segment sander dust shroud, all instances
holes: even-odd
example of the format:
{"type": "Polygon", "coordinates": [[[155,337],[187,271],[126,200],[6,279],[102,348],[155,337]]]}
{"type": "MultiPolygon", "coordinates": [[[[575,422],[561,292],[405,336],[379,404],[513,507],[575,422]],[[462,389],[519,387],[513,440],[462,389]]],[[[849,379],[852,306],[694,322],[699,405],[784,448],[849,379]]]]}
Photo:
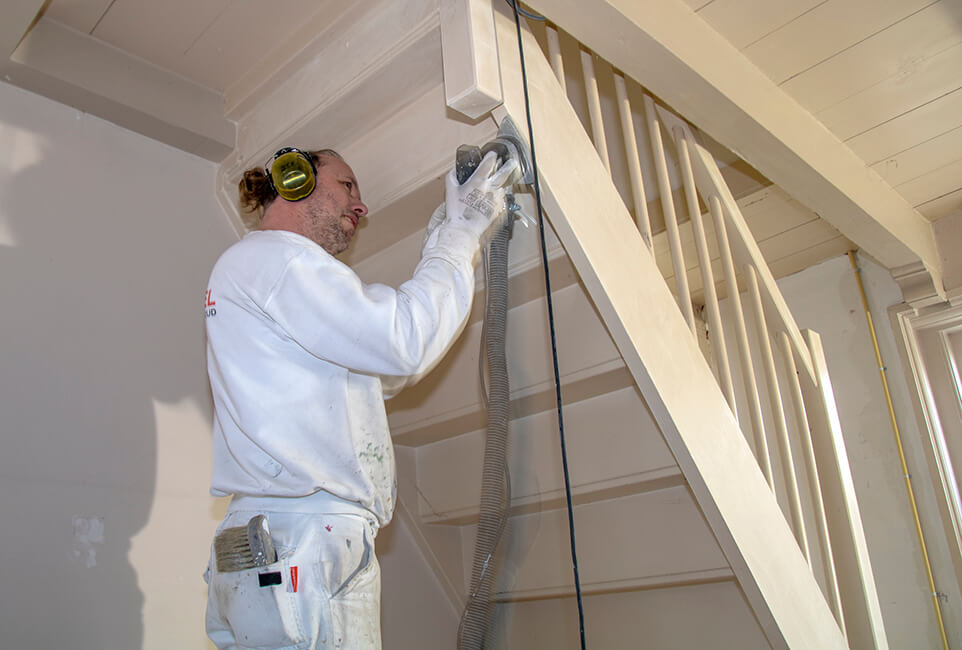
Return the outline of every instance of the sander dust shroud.
{"type": "MultiPolygon", "coordinates": [[[[511,192],[506,195],[508,215],[506,222],[491,237],[484,255],[486,275],[485,319],[481,338],[489,376],[487,395],[488,420],[484,452],[480,509],[469,594],[458,632],[457,650],[480,650],[484,647],[491,613],[490,592],[493,581],[495,553],[506,523],[510,506],[510,480],[506,458],[509,416],[509,385],[505,352],[506,321],[508,306],[508,249],[514,221],[519,209],[511,192]]],[[[459,183],[464,183],[488,152],[495,151],[502,163],[510,158],[519,162],[521,178],[513,180],[513,184],[532,184],[534,177],[529,151],[510,118],[505,118],[500,125],[498,137],[481,147],[463,145],[457,150],[456,173],[459,183]]],[[[481,375],[483,392],[485,386],[483,369],[481,375]]]]}

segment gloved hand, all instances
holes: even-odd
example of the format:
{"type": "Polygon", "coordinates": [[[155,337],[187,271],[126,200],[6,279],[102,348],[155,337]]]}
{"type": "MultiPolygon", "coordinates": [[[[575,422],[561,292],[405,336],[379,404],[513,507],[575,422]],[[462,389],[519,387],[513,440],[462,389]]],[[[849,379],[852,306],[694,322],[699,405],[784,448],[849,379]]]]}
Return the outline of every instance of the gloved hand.
{"type": "Polygon", "coordinates": [[[472,255],[480,247],[480,243],[507,213],[505,199],[508,184],[515,178],[519,170],[518,162],[511,158],[495,170],[498,161],[496,152],[489,152],[469,179],[462,185],[458,184],[454,168],[446,177],[446,202],[434,211],[426,230],[422,256],[428,249],[440,246],[454,252],[467,250],[472,255]]]}
{"type": "Polygon", "coordinates": [[[469,230],[480,239],[506,212],[505,201],[506,185],[515,175],[519,168],[517,160],[509,159],[496,169],[499,160],[495,152],[489,152],[482,160],[478,167],[463,185],[458,184],[454,168],[450,171],[446,178],[446,193],[445,206],[447,219],[453,226],[469,230]]]}

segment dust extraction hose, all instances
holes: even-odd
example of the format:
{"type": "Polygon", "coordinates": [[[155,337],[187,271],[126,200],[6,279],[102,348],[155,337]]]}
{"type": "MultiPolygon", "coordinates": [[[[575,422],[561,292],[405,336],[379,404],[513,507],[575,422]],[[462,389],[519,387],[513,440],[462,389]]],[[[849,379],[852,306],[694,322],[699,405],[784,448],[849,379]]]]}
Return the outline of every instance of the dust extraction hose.
{"type": "Polygon", "coordinates": [[[509,416],[509,384],[505,351],[506,321],[508,306],[508,251],[514,218],[510,215],[507,223],[496,232],[489,244],[486,286],[487,299],[486,303],[484,344],[489,374],[488,399],[488,420],[483,463],[480,510],[469,595],[458,632],[458,650],[482,650],[487,632],[491,606],[489,598],[494,574],[494,561],[496,549],[505,526],[510,501],[509,484],[506,459],[509,416]]]}

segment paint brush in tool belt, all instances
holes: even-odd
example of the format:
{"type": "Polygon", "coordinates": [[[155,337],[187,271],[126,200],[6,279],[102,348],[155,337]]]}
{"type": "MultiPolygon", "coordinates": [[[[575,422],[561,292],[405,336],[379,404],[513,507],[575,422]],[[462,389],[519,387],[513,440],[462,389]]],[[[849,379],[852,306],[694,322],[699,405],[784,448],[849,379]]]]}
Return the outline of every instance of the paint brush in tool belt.
{"type": "Polygon", "coordinates": [[[216,563],[218,572],[234,572],[253,568],[266,566],[275,562],[277,558],[276,551],[270,533],[266,516],[261,513],[251,518],[246,526],[240,526],[225,529],[215,537],[214,544],[216,563]]]}

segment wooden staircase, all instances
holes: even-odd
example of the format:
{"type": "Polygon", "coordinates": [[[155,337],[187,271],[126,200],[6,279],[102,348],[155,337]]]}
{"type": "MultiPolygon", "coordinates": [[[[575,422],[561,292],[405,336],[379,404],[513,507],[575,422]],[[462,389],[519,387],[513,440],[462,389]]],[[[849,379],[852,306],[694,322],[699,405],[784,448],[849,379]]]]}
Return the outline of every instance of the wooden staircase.
{"type": "MultiPolygon", "coordinates": [[[[617,163],[608,170],[532,32],[523,31],[545,217],[578,551],[590,648],[885,648],[886,644],[841,439],[831,415],[833,400],[815,334],[802,335],[781,309],[773,277],[748,226],[760,199],[796,211],[793,201],[762,179],[733,190],[740,175],[725,169],[699,188],[702,210],[719,191],[729,230],[750,238],[735,250],[749,264],[728,278],[720,246],[703,247],[689,217],[672,233],[668,219],[654,216],[649,240],[639,232],[637,203],[630,212],[617,163]],[[750,274],[757,275],[775,337],[788,336],[803,385],[820,471],[830,471],[820,490],[831,498],[829,518],[845,609],[844,618],[833,603],[825,546],[811,533],[813,556],[808,561],[784,507],[787,472],[772,443],[773,477],[759,468],[759,448],[742,417],[737,419],[716,378],[719,334],[697,308],[688,321],[679,306],[710,304],[707,286],[724,298],[750,274]],[[689,280],[690,293],[677,290],[680,274],[689,280]],[[706,284],[702,252],[715,277],[706,284]]],[[[324,89],[326,65],[307,65],[239,120],[240,145],[219,171],[220,191],[226,207],[240,170],[257,163],[282,143],[336,147],[356,169],[375,218],[364,226],[346,260],[364,280],[397,285],[409,276],[418,257],[426,217],[442,198],[440,178],[450,167],[457,144],[486,142],[506,115],[525,125],[515,27],[506,5],[478,0],[442,0],[439,14],[430,0],[418,0],[403,11],[398,4],[377,0],[347,33],[335,35],[325,52],[347,51],[350,42],[379,37],[378,47],[343,60],[355,77],[342,88],[324,89]],[[484,89],[477,102],[456,87],[460,78],[451,56],[481,73],[468,83],[484,89]],[[286,106],[285,128],[270,129],[266,115],[295,88],[304,102],[286,106]],[[398,30],[375,29],[367,17],[393,12],[398,30]],[[471,16],[464,36],[451,40],[444,32],[465,15],[471,16]],[[413,66],[416,84],[384,84],[413,66]],[[372,119],[364,134],[354,124],[357,109],[372,119]],[[478,114],[455,114],[469,104],[478,114]]],[[[536,229],[517,225],[511,247],[507,349],[511,386],[510,468],[512,495],[511,517],[498,554],[490,648],[577,648],[578,634],[540,250],[536,229]]],[[[397,517],[403,520],[456,610],[465,606],[477,520],[485,423],[478,364],[484,297],[480,289],[465,333],[431,375],[387,403],[398,465],[397,517]]],[[[648,181],[648,204],[655,209],[668,194],[681,206],[686,195],[676,181],[660,192],[648,181]]],[[[821,226],[798,208],[798,225],[815,234],[821,226]]],[[[763,236],[790,250],[792,234],[770,232],[763,236]]],[[[811,503],[803,496],[806,523],[813,518],[811,503]]],[[[694,147],[693,162],[713,156],[694,147]]],[[[666,150],[677,133],[667,132],[666,150]]],[[[654,176],[647,161],[641,174],[654,176]]]]}

